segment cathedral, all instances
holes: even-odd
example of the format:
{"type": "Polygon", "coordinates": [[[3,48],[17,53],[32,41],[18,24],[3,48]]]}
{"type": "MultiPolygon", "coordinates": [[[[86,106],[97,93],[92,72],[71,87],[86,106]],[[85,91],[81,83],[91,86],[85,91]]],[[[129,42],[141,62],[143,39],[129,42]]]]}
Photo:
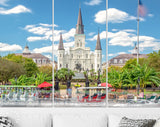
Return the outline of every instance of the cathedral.
{"type": "Polygon", "coordinates": [[[81,8],[79,8],[79,12],[78,19],[76,27],[76,32],[74,36],[75,44],[74,42],[74,47],[70,47],[69,52],[67,53],[65,53],[65,50],[63,45],[63,41],[62,34],[60,34],[60,37],[58,49],[58,69],[64,68],[68,68],[71,70],[79,72],[83,72],[87,70],[92,70],[93,68],[96,73],[99,69],[102,69],[102,50],[101,45],[99,31],[98,33],[96,45],[95,50],[94,52],[91,52],[90,47],[85,47],[85,41],[84,26],[82,20],[81,8]]]}

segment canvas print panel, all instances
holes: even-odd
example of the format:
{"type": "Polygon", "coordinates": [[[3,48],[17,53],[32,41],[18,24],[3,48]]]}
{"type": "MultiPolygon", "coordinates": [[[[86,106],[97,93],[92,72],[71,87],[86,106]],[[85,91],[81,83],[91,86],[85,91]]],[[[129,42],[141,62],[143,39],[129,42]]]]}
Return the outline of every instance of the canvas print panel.
{"type": "Polygon", "coordinates": [[[55,21],[54,34],[54,47],[57,52],[55,52],[55,58],[57,62],[57,67],[54,73],[55,88],[54,95],[54,100],[55,106],[64,106],[68,105],[75,106],[102,106],[106,105],[106,68],[102,65],[106,60],[106,34],[105,15],[103,15],[104,21],[100,21],[99,13],[105,13],[106,5],[106,1],[104,0],[95,3],[89,0],[78,1],[74,1],[70,0],[69,1],[61,0],[62,1],[55,0],[55,4],[54,17],[55,21]]]}
{"type": "Polygon", "coordinates": [[[52,62],[53,64],[52,55],[52,47],[51,49],[52,41],[52,15],[51,17],[52,11],[52,0],[46,1],[46,2],[41,0],[37,2],[38,1],[19,1],[3,0],[0,4],[1,11],[0,12],[1,23],[0,26],[1,27],[0,32],[1,37],[0,38],[0,98],[1,96],[0,103],[1,106],[52,106],[52,62]]]}
{"type": "Polygon", "coordinates": [[[155,13],[151,14],[152,11],[158,10],[154,2],[147,2],[143,0],[131,1],[123,0],[123,2],[114,0],[113,1],[109,0],[108,17],[109,28],[108,33],[109,47],[108,76],[108,82],[112,86],[109,90],[108,99],[109,97],[109,106],[114,107],[159,107],[160,105],[159,101],[160,95],[160,91],[159,87],[160,83],[160,74],[159,76],[160,68],[159,64],[160,56],[160,50],[159,45],[160,47],[159,37],[156,33],[158,26],[154,27],[158,20],[154,16],[155,13]]]}

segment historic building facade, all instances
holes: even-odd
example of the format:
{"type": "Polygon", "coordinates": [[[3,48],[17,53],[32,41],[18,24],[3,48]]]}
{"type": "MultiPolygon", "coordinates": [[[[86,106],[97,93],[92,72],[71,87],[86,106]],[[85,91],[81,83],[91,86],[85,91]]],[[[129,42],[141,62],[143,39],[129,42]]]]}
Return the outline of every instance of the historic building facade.
{"type": "MultiPolygon", "coordinates": [[[[123,67],[126,63],[128,60],[132,59],[136,59],[137,58],[137,54],[138,50],[137,52],[137,47],[135,44],[135,46],[132,53],[130,54],[121,54],[117,56],[116,56],[109,60],[108,64],[109,68],[110,66],[114,66],[123,67]]],[[[148,57],[147,54],[139,54],[139,58],[147,58],[148,57]]],[[[107,67],[106,63],[106,62],[102,64],[102,69],[106,69],[106,65],[107,67]]]]}
{"type": "Polygon", "coordinates": [[[24,51],[23,49],[23,53],[17,53],[14,55],[20,55],[27,58],[31,58],[37,65],[38,66],[52,65],[51,60],[47,57],[39,53],[31,53],[28,46],[25,46],[24,51]]]}
{"type": "Polygon", "coordinates": [[[62,34],[60,34],[60,37],[58,51],[58,69],[64,68],[68,68],[72,70],[82,72],[88,70],[86,69],[90,70],[94,69],[96,73],[99,69],[103,68],[102,67],[102,51],[100,39],[99,32],[98,33],[96,45],[94,53],[93,51],[92,53],[89,47],[85,47],[85,41],[84,26],[82,20],[81,9],[80,7],[79,12],[78,19],[76,27],[76,32],[74,36],[75,41],[74,46],[75,47],[70,47],[69,52],[67,53],[65,53],[65,50],[63,44],[62,34]]]}

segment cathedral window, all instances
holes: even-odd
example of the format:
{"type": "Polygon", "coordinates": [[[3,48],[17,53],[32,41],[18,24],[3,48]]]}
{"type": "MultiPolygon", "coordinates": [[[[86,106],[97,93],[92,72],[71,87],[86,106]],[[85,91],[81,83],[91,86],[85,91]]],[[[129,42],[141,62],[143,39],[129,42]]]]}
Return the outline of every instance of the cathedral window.
{"type": "Polygon", "coordinates": [[[114,59],[114,64],[118,63],[117,62],[117,59],[114,59]]]}
{"type": "Polygon", "coordinates": [[[86,58],[88,58],[88,54],[86,54],[86,58]]]}
{"type": "Polygon", "coordinates": [[[34,59],[33,60],[36,64],[36,59],[34,59]]]}
{"type": "Polygon", "coordinates": [[[43,60],[43,63],[46,63],[46,60],[43,60]]]}
{"type": "Polygon", "coordinates": [[[80,43],[80,47],[82,47],[82,43],[80,43]]]}
{"type": "Polygon", "coordinates": [[[99,64],[97,64],[97,68],[99,68],[99,64]]]}
{"type": "Polygon", "coordinates": [[[68,68],[68,64],[66,64],[66,68],[68,68]]]}
{"type": "Polygon", "coordinates": [[[99,58],[99,53],[98,56],[99,58]]]}
{"type": "Polygon", "coordinates": [[[91,66],[92,70],[93,68],[93,63],[91,66]]]}
{"type": "Polygon", "coordinates": [[[120,63],[122,64],[123,63],[123,59],[120,59],[119,62],[120,63]]]}
{"type": "Polygon", "coordinates": [[[79,43],[77,43],[77,47],[79,47],[79,43]]]}
{"type": "Polygon", "coordinates": [[[38,63],[41,63],[41,60],[39,58],[38,63]]]}
{"type": "Polygon", "coordinates": [[[62,67],[61,63],[60,66],[59,64],[60,68],[62,67]]]}
{"type": "Polygon", "coordinates": [[[73,54],[71,54],[72,59],[73,58],[73,54]]]}
{"type": "Polygon", "coordinates": [[[61,53],[60,56],[61,58],[61,53]]]}

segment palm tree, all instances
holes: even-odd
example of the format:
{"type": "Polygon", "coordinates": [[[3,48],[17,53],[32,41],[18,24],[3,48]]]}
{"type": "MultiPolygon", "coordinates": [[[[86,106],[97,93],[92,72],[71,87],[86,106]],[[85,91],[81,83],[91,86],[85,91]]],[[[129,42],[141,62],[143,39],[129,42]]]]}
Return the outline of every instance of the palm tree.
{"type": "Polygon", "coordinates": [[[44,82],[45,81],[47,81],[47,74],[45,74],[41,72],[36,74],[35,84],[38,85],[44,82]]]}
{"type": "Polygon", "coordinates": [[[132,65],[134,66],[134,70],[133,70],[135,78],[134,77],[135,81],[139,80],[137,79],[140,78],[140,86],[141,88],[145,88],[147,84],[148,85],[150,85],[154,86],[152,85],[159,86],[160,84],[160,78],[158,76],[159,72],[157,72],[152,68],[149,67],[145,64],[141,66],[139,65],[132,65]]]}
{"type": "Polygon", "coordinates": [[[111,70],[108,74],[108,81],[111,85],[112,84],[113,87],[117,89],[118,88],[122,88],[123,84],[123,79],[125,74],[121,71],[116,71],[115,69],[111,68],[111,70]]]}
{"type": "Polygon", "coordinates": [[[61,82],[66,84],[66,83],[69,77],[69,80],[72,80],[72,77],[75,76],[74,72],[70,70],[67,69],[67,68],[63,68],[59,70],[55,73],[55,78],[57,76],[59,81],[61,81],[61,82]]]}

